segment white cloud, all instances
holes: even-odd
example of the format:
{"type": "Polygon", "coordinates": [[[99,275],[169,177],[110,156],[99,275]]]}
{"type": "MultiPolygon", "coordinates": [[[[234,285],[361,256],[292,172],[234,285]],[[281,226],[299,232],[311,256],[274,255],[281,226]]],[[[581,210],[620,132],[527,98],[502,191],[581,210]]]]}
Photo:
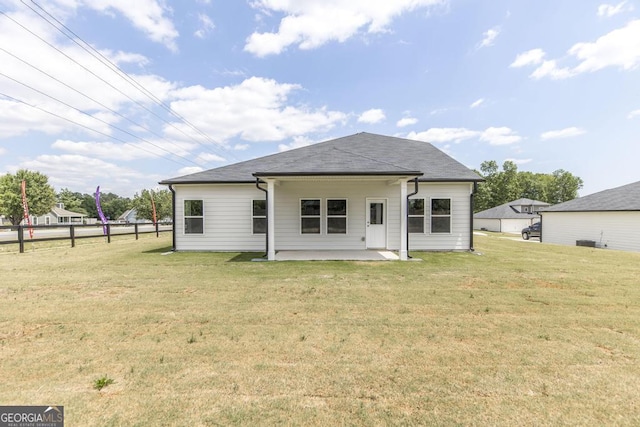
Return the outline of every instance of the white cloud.
{"type": "Polygon", "coordinates": [[[521,141],[522,137],[518,135],[518,133],[507,127],[490,127],[483,131],[477,131],[464,128],[432,128],[424,132],[417,133],[412,131],[406,138],[438,143],[453,142],[458,143],[466,139],[478,138],[480,141],[487,142],[491,145],[506,145],[515,143],[521,141]]]}
{"type": "Polygon", "coordinates": [[[625,27],[613,31],[601,37],[592,43],[579,43],[575,45],[569,50],[569,54],[573,55],[582,61],[574,70],[578,73],[596,71],[609,66],[616,66],[626,70],[630,70],[636,68],[640,63],[640,20],[630,21],[625,27]]]}
{"type": "MultiPolygon", "coordinates": [[[[126,81],[108,69],[94,57],[71,42],[56,35],[53,28],[48,27],[43,22],[21,11],[5,13],[53,45],[53,49],[34,37],[25,37],[25,31],[7,19],[0,20],[0,47],[16,57],[3,52],[0,60],[4,74],[51,96],[45,96],[8,79],[0,79],[0,92],[13,98],[0,99],[0,138],[21,135],[31,131],[38,131],[54,134],[63,130],[88,131],[74,126],[70,122],[57,118],[54,114],[107,134],[113,131],[107,124],[98,122],[87,116],[54,100],[57,99],[89,114],[98,116],[109,124],[115,124],[123,120],[110,111],[129,106],[136,102],[149,102],[148,98],[140,92],[132,89],[126,81]],[[37,69],[44,70],[61,84],[45,75],[37,69]],[[76,61],[64,57],[62,53],[76,61]],[[20,57],[24,62],[15,58],[20,57]]],[[[161,100],[165,100],[168,92],[174,85],[157,76],[130,73],[131,76],[161,100]]],[[[144,56],[129,52],[101,50],[101,54],[119,66],[145,65],[148,61],[144,56]]],[[[129,110],[125,116],[133,117],[129,110]]]]}
{"type": "Polygon", "coordinates": [[[555,80],[568,78],[574,75],[573,71],[567,68],[559,68],[555,60],[547,60],[542,62],[542,64],[529,76],[537,80],[546,77],[548,77],[555,80]]]}
{"type": "Polygon", "coordinates": [[[420,140],[422,141],[435,143],[454,142],[458,143],[464,140],[481,136],[481,132],[471,130],[464,128],[431,128],[423,132],[412,132],[407,135],[408,139],[420,140]]]}
{"type": "Polygon", "coordinates": [[[598,16],[605,17],[611,17],[620,13],[633,10],[633,5],[629,4],[627,0],[626,0],[616,5],[605,4],[600,5],[597,12],[598,16]]]}
{"type": "Polygon", "coordinates": [[[554,79],[563,79],[587,72],[594,72],[607,67],[618,67],[624,70],[631,70],[637,68],[640,64],[640,20],[635,20],[630,22],[624,27],[612,31],[598,38],[595,42],[585,43],[577,43],[568,50],[568,54],[579,61],[578,65],[572,68],[558,66],[557,60],[544,60],[545,52],[540,49],[534,49],[518,55],[510,67],[517,68],[530,65],[538,66],[530,76],[535,79],[547,77],[554,79]]]}
{"type": "Polygon", "coordinates": [[[384,32],[394,18],[416,9],[446,4],[446,0],[351,0],[347,1],[331,0],[308,0],[304,1],[282,0],[256,0],[251,4],[255,8],[261,10],[263,14],[269,16],[275,13],[286,15],[281,19],[277,32],[255,32],[247,38],[244,50],[260,57],[280,53],[289,46],[296,45],[302,50],[313,49],[332,41],[344,42],[363,29],[368,33],[377,33],[384,32]]]}
{"type": "Polygon", "coordinates": [[[491,145],[507,145],[521,141],[522,137],[518,135],[515,131],[507,127],[491,127],[483,131],[480,137],[481,141],[487,142],[491,145]]]}
{"type": "Polygon", "coordinates": [[[307,137],[302,136],[302,137],[298,136],[293,138],[293,142],[289,144],[278,144],[278,152],[282,152],[311,145],[317,142],[307,137]]]}
{"type": "Polygon", "coordinates": [[[483,39],[480,43],[478,47],[478,48],[489,47],[493,45],[501,30],[500,27],[495,27],[490,29],[483,33],[483,39]]]}
{"type": "Polygon", "coordinates": [[[210,17],[204,14],[198,14],[198,20],[200,25],[199,29],[195,31],[194,36],[198,38],[203,39],[216,27],[210,17]]]}
{"type": "Polygon", "coordinates": [[[90,193],[94,191],[97,185],[101,185],[101,190],[122,195],[132,195],[136,189],[131,187],[133,183],[144,183],[143,188],[153,188],[163,177],[144,173],[128,168],[122,167],[106,161],[90,157],[78,155],[42,155],[32,160],[22,162],[18,167],[32,170],[36,170],[48,176],[50,184],[57,188],[74,188],[78,191],[90,193]]]}
{"type": "Polygon", "coordinates": [[[239,151],[243,151],[247,150],[250,146],[249,144],[235,144],[233,148],[235,150],[239,151]]]}
{"type": "MultiPolygon", "coordinates": [[[[288,138],[313,132],[327,131],[339,123],[347,121],[347,114],[336,111],[330,111],[323,107],[312,109],[304,105],[289,105],[288,98],[294,92],[301,89],[300,85],[281,83],[266,78],[252,77],[237,85],[208,89],[201,86],[186,87],[172,92],[171,108],[215,140],[223,144],[233,137],[240,137],[246,141],[280,141],[288,138]]],[[[184,135],[171,127],[165,127],[168,138],[184,139],[184,135]]],[[[181,123],[173,124],[185,133],[198,137],[191,128],[181,123]]]]}
{"type": "Polygon", "coordinates": [[[627,118],[630,119],[637,117],[640,117],[640,109],[632,111],[628,114],[627,118]]]}
{"type": "Polygon", "coordinates": [[[519,54],[510,66],[510,67],[514,68],[518,68],[529,65],[537,65],[542,63],[545,53],[542,49],[536,48],[519,54]]]}
{"type": "Polygon", "coordinates": [[[127,161],[142,159],[162,157],[166,158],[177,157],[188,159],[191,152],[197,148],[198,144],[192,141],[166,140],[150,140],[122,143],[86,141],[57,140],[52,145],[53,148],[73,154],[97,157],[97,158],[127,161]]]}
{"type": "Polygon", "coordinates": [[[418,118],[406,117],[401,119],[396,123],[397,128],[398,127],[404,127],[416,124],[418,122],[418,118]]]}
{"type": "Polygon", "coordinates": [[[545,132],[540,135],[541,140],[559,139],[579,136],[585,134],[586,130],[575,127],[570,127],[565,129],[549,131],[545,132]]]}
{"type": "Polygon", "coordinates": [[[470,105],[470,108],[476,108],[480,106],[480,105],[484,103],[484,98],[481,98],[477,100],[470,105]]]}
{"type": "Polygon", "coordinates": [[[200,164],[204,164],[214,162],[222,162],[226,161],[226,159],[218,155],[211,153],[210,153],[204,152],[206,153],[201,153],[196,156],[195,161],[196,163],[200,164]]]}
{"type": "Polygon", "coordinates": [[[201,172],[204,170],[202,167],[193,166],[191,167],[185,167],[178,170],[178,176],[182,176],[191,174],[201,172]]]}
{"type": "Polygon", "coordinates": [[[378,123],[385,119],[386,117],[383,110],[379,109],[371,109],[362,113],[358,118],[358,122],[372,124],[378,123]]]}
{"type": "Polygon", "coordinates": [[[175,41],[179,35],[172,22],[167,16],[171,14],[171,10],[164,1],[150,0],[137,0],[133,1],[129,0],[86,0],[82,1],[78,1],[78,7],[80,4],[106,14],[116,11],[123,15],[137,28],[145,32],[152,41],[164,44],[169,49],[173,51],[177,51],[177,46],[175,41]]]}

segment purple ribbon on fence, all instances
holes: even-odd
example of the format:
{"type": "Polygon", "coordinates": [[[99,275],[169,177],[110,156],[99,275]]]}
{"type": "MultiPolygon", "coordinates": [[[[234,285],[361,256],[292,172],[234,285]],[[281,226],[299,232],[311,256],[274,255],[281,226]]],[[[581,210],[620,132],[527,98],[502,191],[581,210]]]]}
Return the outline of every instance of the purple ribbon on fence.
{"type": "Polygon", "coordinates": [[[96,190],[96,194],[95,195],[97,211],[100,219],[103,225],[103,234],[107,236],[107,225],[108,221],[106,217],[104,215],[101,208],[100,199],[100,186],[98,186],[96,190]]]}

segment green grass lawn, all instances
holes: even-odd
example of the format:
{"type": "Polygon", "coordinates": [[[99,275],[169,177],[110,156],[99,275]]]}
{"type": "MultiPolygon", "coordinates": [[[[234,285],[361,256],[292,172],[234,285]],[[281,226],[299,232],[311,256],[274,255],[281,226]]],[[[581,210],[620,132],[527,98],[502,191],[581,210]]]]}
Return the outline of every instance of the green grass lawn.
{"type": "Polygon", "coordinates": [[[563,247],[508,239],[501,235],[476,236],[476,253],[412,253],[423,262],[249,262],[256,254],[204,253],[167,253],[171,237],[168,233],[159,238],[149,236],[79,246],[0,254],[0,405],[64,405],[67,426],[228,425],[640,425],[640,254],[579,247],[563,247]]]}

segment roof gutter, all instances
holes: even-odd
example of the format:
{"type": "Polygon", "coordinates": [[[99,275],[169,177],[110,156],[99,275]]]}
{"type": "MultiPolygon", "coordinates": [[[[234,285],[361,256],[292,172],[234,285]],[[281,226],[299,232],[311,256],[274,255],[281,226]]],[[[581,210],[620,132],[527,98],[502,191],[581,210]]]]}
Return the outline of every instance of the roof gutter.
{"type": "MultiPolygon", "coordinates": [[[[475,194],[477,191],[478,184],[474,181],[472,191],[470,195],[470,242],[469,249],[471,252],[475,252],[474,245],[474,227],[473,227],[475,203],[475,194]]],[[[503,225],[500,221],[500,227],[503,225]]]]}
{"type": "Polygon", "coordinates": [[[168,187],[172,194],[172,215],[173,219],[172,234],[172,251],[175,252],[176,250],[176,194],[174,189],[172,185],[170,184],[169,183],[168,187]]]}
{"type": "Polygon", "coordinates": [[[265,210],[266,210],[265,214],[267,222],[267,227],[265,231],[265,253],[263,257],[268,257],[269,247],[269,227],[268,225],[270,220],[269,216],[268,201],[268,190],[264,188],[260,187],[260,184],[265,182],[260,180],[260,178],[256,178],[256,187],[265,193],[265,210]]]}
{"type": "Polygon", "coordinates": [[[400,177],[405,176],[421,176],[424,174],[419,171],[389,171],[377,172],[363,171],[357,172],[343,171],[341,172],[256,172],[252,174],[255,177],[269,177],[273,178],[282,177],[303,177],[346,176],[396,176],[400,177]]]}
{"type": "Polygon", "coordinates": [[[409,259],[413,258],[410,256],[409,249],[409,203],[410,197],[411,197],[417,194],[419,190],[418,177],[417,177],[412,180],[414,183],[414,192],[407,194],[406,201],[406,226],[407,224],[406,233],[407,254],[407,258],[409,259]]]}

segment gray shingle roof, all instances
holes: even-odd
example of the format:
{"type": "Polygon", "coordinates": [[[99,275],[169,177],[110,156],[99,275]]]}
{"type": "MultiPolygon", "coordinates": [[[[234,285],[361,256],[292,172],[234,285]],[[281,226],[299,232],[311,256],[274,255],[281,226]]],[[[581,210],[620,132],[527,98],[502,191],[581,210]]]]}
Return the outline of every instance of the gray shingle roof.
{"type": "Polygon", "coordinates": [[[246,182],[255,182],[257,176],[302,175],[421,175],[420,181],[482,181],[481,177],[473,171],[455,160],[429,143],[368,133],[359,133],[354,135],[331,140],[292,150],[179,177],[161,181],[160,184],[246,182]]]}
{"type": "Polygon", "coordinates": [[[597,211],[640,211],[640,181],[578,198],[543,209],[541,212],[574,212],[597,211]]]}
{"type": "Polygon", "coordinates": [[[531,213],[523,213],[518,210],[522,206],[534,206],[538,207],[549,206],[549,204],[545,202],[524,198],[523,198],[500,205],[474,214],[474,219],[525,219],[534,217],[538,217],[538,215],[531,213]]]}
{"type": "Polygon", "coordinates": [[[85,217],[88,215],[74,212],[55,206],[51,208],[51,212],[57,217],[85,217]]]}

